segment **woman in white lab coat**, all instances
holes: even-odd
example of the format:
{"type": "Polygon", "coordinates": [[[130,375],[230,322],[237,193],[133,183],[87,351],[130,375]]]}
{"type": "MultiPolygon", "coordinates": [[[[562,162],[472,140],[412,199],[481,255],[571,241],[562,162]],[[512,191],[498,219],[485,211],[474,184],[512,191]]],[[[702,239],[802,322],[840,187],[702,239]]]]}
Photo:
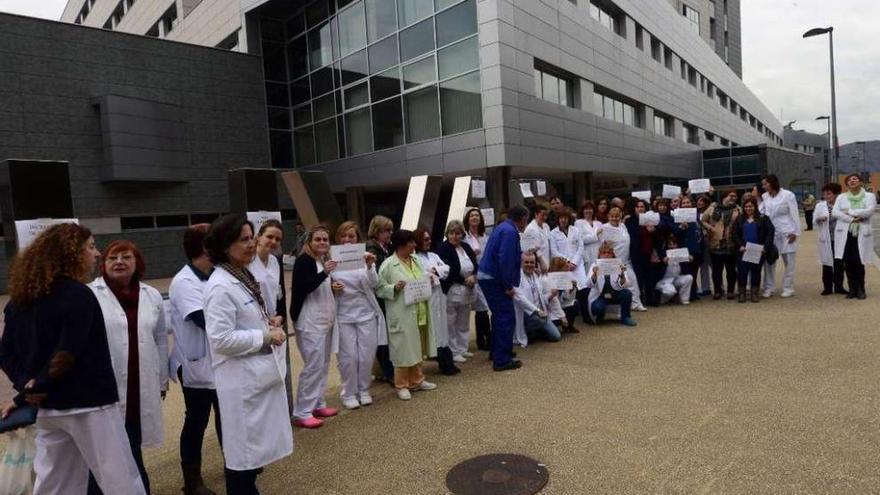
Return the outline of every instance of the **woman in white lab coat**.
{"type": "MultiPolygon", "coordinates": [[[[135,461],[140,472],[145,489],[150,494],[150,483],[143,464],[142,447],[159,446],[163,441],[162,404],[168,384],[168,341],[162,296],[156,289],[140,282],[145,271],[143,255],[133,242],[125,240],[117,240],[110,243],[104,251],[100,276],[88,285],[95,294],[103,313],[108,343],[119,395],[119,403],[135,461]]],[[[88,494],[102,493],[91,476],[88,494]]]]}
{"type": "Polygon", "coordinates": [[[575,225],[580,233],[583,244],[583,266],[585,274],[589,268],[598,257],[598,250],[601,245],[600,236],[602,229],[602,223],[596,219],[595,214],[596,208],[592,201],[586,200],[581,207],[581,218],[575,221],[575,225]]]}
{"type": "Polygon", "coordinates": [[[215,383],[220,407],[226,469],[226,488],[229,495],[257,493],[256,479],[261,468],[291,454],[293,450],[293,439],[284,384],[285,369],[284,350],[285,332],[270,315],[260,285],[247,268],[256,254],[252,225],[243,215],[231,214],[217,219],[212,225],[204,244],[215,268],[205,288],[205,308],[206,330],[213,362],[215,383]]]}
{"type": "Polygon", "coordinates": [[[842,190],[841,185],[835,182],[829,182],[822,189],[822,200],[815,206],[813,221],[818,234],[818,243],[819,261],[822,266],[822,274],[823,290],[821,295],[825,296],[833,294],[849,294],[843,287],[844,273],[843,260],[834,258],[834,236],[837,219],[833,217],[832,213],[836,200],[842,190]]]}
{"type": "MultiPolygon", "coordinates": [[[[435,335],[437,350],[437,363],[441,373],[448,376],[459,374],[462,370],[455,366],[454,356],[450,346],[448,322],[448,303],[447,296],[443,291],[442,281],[446,281],[450,274],[450,266],[444,262],[439,255],[431,250],[432,240],[430,233],[425,229],[420,228],[413,232],[417,243],[414,255],[418,258],[431,280],[432,290],[429,306],[435,326],[435,335]]],[[[465,312],[469,316],[469,310],[465,312]]]]}
{"type": "Polygon", "coordinates": [[[463,241],[465,229],[461,222],[452,219],[447,225],[445,231],[446,239],[438,248],[438,256],[446,266],[447,276],[441,281],[442,289],[446,295],[446,314],[442,321],[447,323],[448,346],[454,362],[466,362],[470,330],[470,309],[475,302],[477,283],[476,274],[478,267],[475,253],[469,244],[463,241]]]}
{"type": "MultiPolygon", "coordinates": [[[[373,401],[369,389],[372,380],[371,373],[380,337],[386,337],[386,320],[374,292],[378,284],[378,276],[374,267],[376,256],[366,250],[364,257],[364,266],[357,269],[332,272],[332,281],[342,284],[342,290],[336,294],[336,300],[339,348],[337,355],[337,362],[341,380],[341,396],[344,408],[351,409],[371,405],[373,401]]],[[[363,241],[356,221],[345,221],[336,229],[335,244],[356,244],[363,241]]],[[[387,336],[383,342],[387,345],[387,336]]]]}
{"type": "MultiPolygon", "coordinates": [[[[466,210],[462,223],[465,227],[465,233],[464,242],[469,244],[475,255],[478,266],[482,257],[482,253],[488,239],[486,232],[485,221],[479,208],[471,207],[466,210]]],[[[489,314],[489,308],[481,289],[477,283],[474,288],[474,301],[473,305],[477,348],[481,350],[490,350],[491,344],[491,324],[489,314]]],[[[471,357],[472,353],[465,351],[464,357],[471,357]]]]}
{"type": "Polygon", "coordinates": [[[618,207],[612,207],[608,213],[609,222],[602,226],[602,232],[599,239],[604,243],[608,243],[613,250],[616,258],[620,260],[626,267],[628,284],[627,288],[632,292],[632,305],[633,309],[640,308],[644,308],[640,298],[640,290],[637,280],[630,258],[630,249],[631,239],[628,231],[623,222],[623,211],[618,207]]]}
{"type": "Polygon", "coordinates": [[[836,259],[843,259],[849,290],[848,298],[865,299],[865,264],[874,260],[874,241],[871,220],[876,208],[876,198],[874,194],[866,191],[862,186],[861,177],[857,174],[849,174],[845,180],[846,192],[837,197],[832,214],[837,221],[834,234],[835,238],[834,250],[836,259]]]}
{"type": "Polygon", "coordinates": [[[580,230],[575,225],[575,216],[572,208],[566,208],[557,215],[557,227],[551,231],[551,258],[561,257],[568,261],[568,266],[574,277],[577,287],[576,298],[584,323],[590,321],[588,306],[587,274],[584,267],[584,246],[580,230]]]}
{"type": "MultiPolygon", "coordinates": [[[[774,175],[768,175],[762,181],[762,186],[765,191],[760,197],[760,212],[768,216],[773,224],[775,231],[774,243],[785,266],[783,277],[783,289],[780,297],[786,298],[793,296],[795,292],[794,286],[795,260],[801,228],[797,199],[794,193],[780,187],[778,178],[774,175]]],[[[765,272],[763,298],[768,298],[772,296],[776,288],[775,263],[765,265],[765,272]]],[[[758,197],[756,189],[752,196],[758,197]]]]}

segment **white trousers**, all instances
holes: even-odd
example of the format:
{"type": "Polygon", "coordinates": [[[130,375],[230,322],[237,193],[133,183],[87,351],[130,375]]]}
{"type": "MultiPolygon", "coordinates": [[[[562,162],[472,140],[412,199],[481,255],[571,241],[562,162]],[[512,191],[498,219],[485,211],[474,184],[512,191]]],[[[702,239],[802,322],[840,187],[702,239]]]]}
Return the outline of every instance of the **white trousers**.
{"type": "MultiPolygon", "coordinates": [[[[794,291],[794,281],[796,253],[788,253],[779,255],[784,264],[783,279],[782,283],[784,291],[794,291]]],[[[764,276],[764,292],[768,292],[773,293],[776,289],[776,276],[775,271],[777,263],[771,264],[765,263],[764,276]]]]}
{"type": "Polygon", "coordinates": [[[61,416],[38,417],[34,469],[36,473],[34,495],[81,495],[87,492],[89,471],[93,473],[99,486],[105,494],[136,495],[145,494],[145,490],[133,457],[119,408],[115,405],[101,410],[61,416]]]}
{"type": "Polygon", "coordinates": [[[470,333],[470,318],[471,304],[459,304],[447,303],[447,309],[448,331],[448,345],[453,355],[460,355],[468,350],[470,333]]]}
{"type": "Polygon", "coordinates": [[[364,322],[352,323],[339,323],[339,347],[337,358],[342,387],[341,394],[342,399],[355,398],[358,393],[368,392],[372,380],[371,376],[377,345],[377,321],[375,317],[364,322]]]}
{"type": "Polygon", "coordinates": [[[296,342],[301,356],[304,362],[304,366],[299,376],[293,416],[296,419],[307,419],[313,416],[313,411],[318,408],[325,407],[324,393],[326,389],[329,370],[332,338],[332,332],[306,332],[298,331],[296,335],[296,342]]]}
{"type": "Polygon", "coordinates": [[[689,302],[691,290],[694,280],[692,275],[687,274],[674,277],[667,277],[658,282],[656,287],[661,293],[660,303],[664,304],[668,302],[678,294],[681,302],[689,302]]]}
{"type": "Polygon", "coordinates": [[[631,285],[630,285],[629,289],[632,295],[632,308],[643,307],[640,295],[640,288],[638,282],[637,277],[632,267],[632,263],[626,262],[626,275],[627,281],[629,281],[631,285]]]}

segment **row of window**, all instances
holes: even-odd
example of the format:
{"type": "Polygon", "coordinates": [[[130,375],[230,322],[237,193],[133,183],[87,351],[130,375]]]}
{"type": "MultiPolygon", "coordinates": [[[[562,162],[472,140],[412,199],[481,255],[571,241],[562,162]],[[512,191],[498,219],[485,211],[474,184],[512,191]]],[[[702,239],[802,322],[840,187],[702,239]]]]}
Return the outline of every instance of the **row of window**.
{"type": "Polygon", "coordinates": [[[96,0],[85,0],[83,6],[74,21],[75,24],[83,24],[94,6],[96,0]]]}
{"type": "MultiPolygon", "coordinates": [[[[741,120],[755,129],[776,144],[781,145],[781,138],[774,133],[745,109],[740,106],[717,88],[711,81],[701,74],[683,58],[679,57],[681,78],[707,96],[715,101],[735,115],[739,115],[741,120]]],[[[591,17],[610,30],[625,38],[627,34],[624,29],[626,14],[609,0],[591,0],[589,6],[591,17]]],[[[646,37],[650,40],[650,56],[657,62],[662,64],[670,71],[674,70],[673,63],[673,51],[639,24],[635,22],[635,44],[641,50],[646,50],[644,45],[646,37]]],[[[682,13],[699,29],[699,12],[684,4],[682,13]]],[[[570,0],[572,4],[577,4],[577,0],[570,0]]]]}
{"type": "Polygon", "coordinates": [[[172,30],[178,21],[178,13],[176,3],[175,3],[170,6],[155,24],[147,31],[146,35],[159,38],[165,38],[172,30]]]}
{"type": "Polygon", "coordinates": [[[135,0],[120,0],[109,17],[102,28],[112,30],[117,28],[119,24],[135,3],[135,0]]]}

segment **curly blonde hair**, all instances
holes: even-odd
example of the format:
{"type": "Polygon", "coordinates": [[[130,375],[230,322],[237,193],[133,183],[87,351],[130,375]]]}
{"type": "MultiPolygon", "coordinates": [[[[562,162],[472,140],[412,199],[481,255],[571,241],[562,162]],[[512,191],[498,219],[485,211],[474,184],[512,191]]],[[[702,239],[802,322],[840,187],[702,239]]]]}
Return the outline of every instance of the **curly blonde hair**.
{"type": "Polygon", "coordinates": [[[89,275],[83,262],[83,248],[92,235],[89,229],[76,224],[66,223],[52,226],[38,236],[30,246],[16,256],[11,265],[8,284],[9,294],[12,302],[17,305],[26,305],[51,292],[54,282],[60,277],[66,277],[83,282],[89,275]]]}

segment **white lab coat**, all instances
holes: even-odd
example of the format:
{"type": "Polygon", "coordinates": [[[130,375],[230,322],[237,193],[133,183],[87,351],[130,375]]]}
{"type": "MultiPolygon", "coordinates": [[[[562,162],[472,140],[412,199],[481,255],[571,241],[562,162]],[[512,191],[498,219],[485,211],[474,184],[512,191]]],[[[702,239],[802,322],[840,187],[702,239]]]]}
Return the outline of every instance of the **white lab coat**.
{"type": "Polygon", "coordinates": [[[795,194],[781,187],[776,196],[772,198],[767,192],[763,193],[759,211],[769,217],[775,228],[774,243],[780,254],[795,253],[798,249],[799,240],[801,233],[801,227],[797,200],[795,194]],[[788,234],[795,234],[798,238],[790,244],[787,238],[788,234]]]}
{"type": "Polygon", "coordinates": [[[573,272],[578,290],[586,288],[587,278],[583,265],[583,243],[580,231],[575,226],[569,226],[567,234],[563,232],[557,227],[551,231],[551,256],[564,258],[577,267],[573,272]]]}
{"type": "MultiPolygon", "coordinates": [[[[545,282],[544,277],[540,276],[535,272],[530,276],[521,270],[520,285],[514,288],[515,326],[514,339],[514,343],[518,344],[524,348],[528,346],[528,339],[524,324],[524,316],[539,310],[546,312],[551,321],[554,320],[554,313],[550,298],[550,291],[545,282]],[[530,279],[534,283],[538,293],[537,300],[533,294],[529,283],[530,279]]],[[[563,312],[561,317],[565,317],[563,312]]],[[[557,312],[561,312],[560,308],[557,312]]]]}
{"type": "Polygon", "coordinates": [[[293,439],[284,380],[286,369],[283,346],[272,346],[268,352],[264,351],[264,337],[268,330],[268,323],[257,303],[240,282],[223,268],[216,268],[205,287],[205,312],[207,336],[213,361],[215,381],[219,401],[226,468],[239,471],[260,468],[293,453],[293,439]]]}
{"type": "Polygon", "coordinates": [[[813,219],[818,235],[818,245],[819,261],[821,265],[833,267],[834,255],[832,247],[833,232],[830,231],[830,224],[831,214],[826,201],[821,201],[816,205],[813,219]]]}
{"type": "MultiPolygon", "coordinates": [[[[467,232],[466,233],[463,240],[469,244],[474,252],[477,264],[474,268],[474,273],[478,272],[479,263],[482,258],[484,248],[488,240],[488,235],[474,236],[467,232]]],[[[477,312],[484,311],[488,311],[488,304],[478,283],[474,288],[474,301],[472,305],[472,309],[477,312]]]]}
{"type": "MultiPolygon", "coordinates": [[[[590,290],[588,297],[588,304],[590,317],[594,322],[596,319],[592,307],[593,302],[597,300],[602,294],[605,284],[605,277],[597,275],[595,283],[592,277],[594,268],[598,265],[595,263],[588,268],[589,277],[587,286],[590,290]]],[[[633,284],[635,280],[634,276],[630,275],[632,269],[628,269],[626,275],[626,283],[622,285],[619,282],[619,276],[611,276],[610,278],[613,289],[619,291],[626,289],[633,290],[633,284]]],[[[608,312],[611,312],[610,305],[608,312]]],[[[634,296],[633,301],[636,301],[634,296]]]]}
{"type": "Polygon", "coordinates": [[[583,245],[583,259],[582,268],[585,273],[587,268],[593,264],[598,257],[598,253],[601,243],[599,233],[602,228],[602,223],[598,221],[588,222],[582,219],[576,221],[575,225],[580,233],[583,245]]]}
{"type": "MultiPolygon", "coordinates": [[[[602,225],[602,232],[599,237],[601,242],[608,241],[612,243],[615,254],[615,258],[620,260],[627,268],[627,274],[628,285],[633,297],[633,308],[643,305],[640,298],[640,289],[630,258],[630,252],[631,238],[627,229],[622,220],[617,227],[614,226],[609,223],[602,225]],[[616,234],[617,240],[611,241],[612,237],[616,234]]],[[[592,277],[592,268],[587,269],[587,277],[589,281],[592,277]]]]}
{"type": "Polygon", "coordinates": [[[170,322],[174,337],[174,345],[169,362],[170,378],[176,381],[177,369],[181,368],[183,385],[189,388],[214,389],[213,369],[205,330],[186,318],[189,314],[204,310],[204,290],[207,280],[201,280],[190,265],[185,265],[174,277],[169,288],[169,304],[170,322]]]}
{"type": "MultiPolygon", "coordinates": [[[[140,282],[138,306],[138,347],[142,447],[159,446],[163,440],[161,392],[168,389],[168,341],[162,296],[157,290],[140,282]]],[[[89,285],[99,302],[104,318],[110,353],[119,395],[119,406],[124,419],[127,400],[129,346],[128,325],[124,310],[102,277],[98,277],[89,285]]]]}
{"type": "MultiPolygon", "coordinates": [[[[343,271],[334,271],[331,276],[332,280],[344,284],[344,291],[349,291],[357,293],[358,297],[362,297],[364,303],[368,304],[374,311],[376,324],[377,340],[377,345],[388,345],[386,321],[374,291],[378,283],[378,276],[375,267],[368,268],[365,267],[357,270],[343,271]]],[[[340,298],[337,298],[337,316],[339,311],[340,298]]],[[[334,331],[339,334],[338,327],[334,331]]],[[[340,319],[337,317],[337,325],[340,319]]]]}
{"type": "Polygon", "coordinates": [[[855,216],[864,218],[859,228],[858,242],[860,258],[864,265],[874,261],[874,241],[871,220],[876,208],[876,198],[874,193],[865,191],[864,209],[851,209],[849,200],[846,191],[838,196],[832,213],[837,220],[834,234],[835,244],[835,258],[842,259],[844,254],[849,227],[855,216]]]}
{"type": "Polygon", "coordinates": [[[668,264],[663,277],[655,286],[657,290],[661,292],[661,304],[668,302],[678,294],[681,302],[686,303],[690,301],[690,293],[694,278],[689,274],[682,274],[681,263],[671,262],[668,264]]]}
{"type": "Polygon", "coordinates": [[[445,280],[448,276],[451,268],[435,253],[430,251],[416,254],[419,258],[425,271],[429,273],[432,283],[432,292],[431,297],[428,302],[434,324],[433,328],[438,349],[449,346],[449,338],[447,310],[447,297],[443,292],[440,284],[440,280],[445,280]],[[432,269],[437,270],[437,275],[433,274],[432,269]]]}
{"type": "Polygon", "coordinates": [[[275,255],[269,254],[268,261],[265,265],[256,255],[248,267],[248,269],[260,285],[263,299],[264,298],[269,316],[274,317],[279,304],[283,305],[285,302],[278,300],[281,296],[281,267],[275,255]]]}
{"type": "Polygon", "coordinates": [[[536,253],[542,260],[545,269],[549,268],[551,253],[551,230],[549,226],[546,222],[543,225],[539,226],[535,220],[532,220],[524,230],[524,234],[533,234],[542,240],[539,248],[536,253]]]}

